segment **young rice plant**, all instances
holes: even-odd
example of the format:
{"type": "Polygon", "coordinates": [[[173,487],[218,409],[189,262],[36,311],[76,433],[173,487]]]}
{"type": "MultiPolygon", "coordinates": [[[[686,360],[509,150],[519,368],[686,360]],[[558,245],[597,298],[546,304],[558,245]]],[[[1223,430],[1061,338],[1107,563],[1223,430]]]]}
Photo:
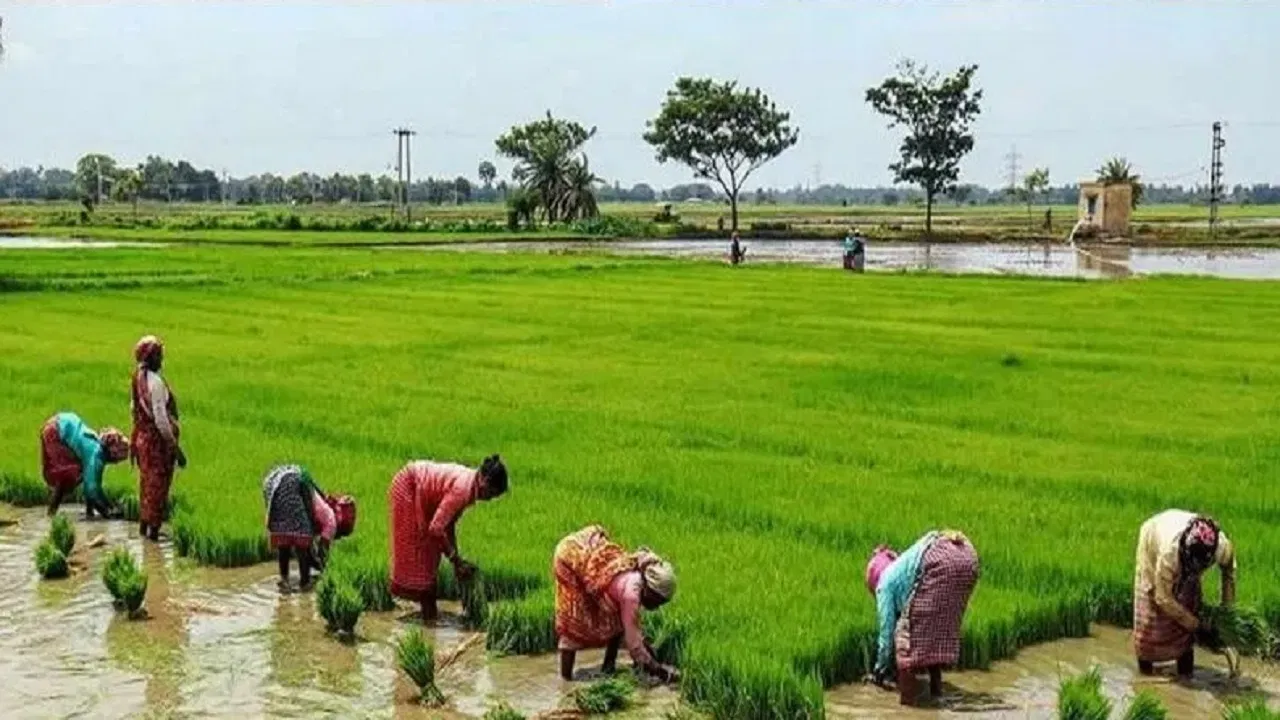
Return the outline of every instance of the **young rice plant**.
{"type": "Polygon", "coordinates": [[[396,656],[399,667],[414,683],[419,689],[419,698],[421,702],[430,706],[441,706],[446,700],[435,683],[435,648],[418,626],[414,628],[400,636],[396,644],[396,656]]]}

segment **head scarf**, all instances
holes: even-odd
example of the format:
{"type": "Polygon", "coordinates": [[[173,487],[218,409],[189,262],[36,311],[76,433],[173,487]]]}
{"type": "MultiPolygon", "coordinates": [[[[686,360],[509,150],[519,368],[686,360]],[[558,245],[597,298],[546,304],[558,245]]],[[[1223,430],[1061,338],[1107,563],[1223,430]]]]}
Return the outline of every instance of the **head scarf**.
{"type": "Polygon", "coordinates": [[[141,338],[135,346],[134,353],[136,362],[141,365],[149,365],[153,363],[155,358],[163,352],[163,343],[159,338],[153,335],[148,335],[141,338]]]}
{"type": "Polygon", "coordinates": [[[645,586],[651,591],[668,601],[673,597],[676,589],[676,577],[672,565],[656,555],[651,555],[649,561],[642,566],[642,575],[645,586]]]}
{"type": "Polygon", "coordinates": [[[897,553],[887,546],[881,545],[875,549],[866,568],[866,587],[872,595],[876,593],[882,573],[897,557],[897,553]]]}
{"type": "Polygon", "coordinates": [[[1197,517],[1190,522],[1184,534],[1180,560],[1189,573],[1184,573],[1184,579],[1197,575],[1205,570],[1212,564],[1219,540],[1219,532],[1217,526],[1212,520],[1202,517],[1197,517]]]}
{"type": "Polygon", "coordinates": [[[108,462],[120,462],[129,456],[129,441],[119,430],[113,427],[104,427],[99,431],[98,436],[108,462]]]}

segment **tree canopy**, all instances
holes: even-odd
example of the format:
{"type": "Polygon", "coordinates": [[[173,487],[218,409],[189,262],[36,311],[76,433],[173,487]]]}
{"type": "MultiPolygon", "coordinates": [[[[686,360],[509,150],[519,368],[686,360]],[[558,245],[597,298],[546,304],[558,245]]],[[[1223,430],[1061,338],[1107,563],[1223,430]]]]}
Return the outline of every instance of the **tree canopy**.
{"type": "Polygon", "coordinates": [[[655,148],[657,162],[677,161],[692,169],[696,177],[713,181],[720,185],[730,201],[733,231],[738,229],[738,197],[744,182],[753,172],[797,143],[800,131],[790,125],[790,113],[778,110],[774,102],[759,89],[748,88],[738,89],[736,82],[718,82],[709,78],[681,77],[668,93],[657,117],[649,122],[643,139],[655,148]]]}
{"type": "Polygon", "coordinates": [[[954,189],[959,177],[959,163],[973,148],[975,141],[970,127],[980,112],[982,90],[971,88],[977,65],[962,66],[954,74],[944,77],[908,59],[898,64],[897,75],[866,91],[865,100],[879,113],[889,118],[889,127],[905,127],[907,132],[900,146],[900,160],[889,165],[896,181],[919,185],[926,197],[926,232],[931,232],[932,210],[935,198],[954,189]]]}
{"type": "Polygon", "coordinates": [[[595,126],[589,129],[574,121],[556,118],[548,111],[545,118],[512,128],[494,141],[498,153],[516,161],[511,177],[525,189],[535,194],[539,205],[548,221],[568,221],[596,216],[598,212],[593,190],[599,179],[590,173],[587,160],[581,149],[596,133],[595,126]]]}
{"type": "Polygon", "coordinates": [[[1097,181],[1106,184],[1121,184],[1128,183],[1131,187],[1131,208],[1137,208],[1143,197],[1144,188],[1139,175],[1133,172],[1134,169],[1127,159],[1120,157],[1113,157],[1097,170],[1097,181]]]}

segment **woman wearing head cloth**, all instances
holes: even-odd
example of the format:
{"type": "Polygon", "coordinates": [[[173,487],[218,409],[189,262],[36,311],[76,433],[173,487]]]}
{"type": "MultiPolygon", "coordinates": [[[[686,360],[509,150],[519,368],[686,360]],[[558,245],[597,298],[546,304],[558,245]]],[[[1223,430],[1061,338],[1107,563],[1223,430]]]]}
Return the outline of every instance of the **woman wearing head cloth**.
{"type": "Polygon", "coordinates": [[[487,501],[505,494],[508,486],[507,468],[497,454],[485,459],[479,469],[451,463],[413,461],[396,473],[388,493],[391,528],[391,591],[396,597],[420,603],[424,622],[433,621],[437,615],[437,573],[441,557],[447,557],[453,565],[455,577],[461,582],[469,582],[476,568],[461,557],[456,540],[456,524],[466,509],[479,500],[487,501]]]}
{"type": "Polygon", "coordinates": [[[1140,671],[1149,674],[1154,671],[1154,663],[1176,660],[1178,675],[1191,676],[1194,666],[1194,642],[1197,631],[1204,629],[1198,615],[1201,602],[1201,576],[1212,565],[1218,565],[1221,572],[1221,600],[1224,605],[1233,604],[1235,594],[1235,554],[1231,542],[1211,518],[1181,510],[1167,510],[1147,520],[1141,527],[1137,549],[1134,594],[1134,645],[1140,671]]]}
{"type": "Polygon", "coordinates": [[[912,705],[916,699],[915,673],[923,669],[929,672],[931,694],[941,694],[941,668],[956,664],[960,655],[961,622],[969,600],[980,574],[978,555],[968,539],[957,531],[928,532],[900,556],[886,546],[876,548],[866,569],[866,585],[876,599],[878,622],[878,650],[872,679],[883,687],[889,679],[891,663],[896,661],[898,689],[902,705],[912,705]]]}
{"type": "Polygon", "coordinates": [[[131,456],[138,466],[140,475],[140,531],[143,537],[158,542],[160,526],[164,519],[175,466],[185,468],[186,458],[179,444],[180,430],[176,399],[160,374],[163,361],[163,345],[157,337],[148,335],[139,340],[134,351],[137,364],[133,378],[131,404],[133,423],[131,447],[131,456]]]}
{"type": "Polygon", "coordinates": [[[354,530],[354,514],[340,518],[335,511],[341,502],[354,503],[350,498],[329,496],[319,489],[308,470],[300,465],[288,464],[272,468],[263,479],[263,489],[269,545],[277,551],[281,591],[288,591],[290,560],[293,555],[297,555],[300,577],[300,588],[304,590],[311,588],[311,569],[323,570],[332,541],[349,535],[354,530]]]}
{"type": "Polygon", "coordinates": [[[676,669],[658,663],[653,650],[643,635],[640,622],[640,609],[655,610],[670,601],[676,589],[676,578],[671,565],[645,548],[630,554],[610,539],[605,529],[599,526],[589,526],[564,538],[556,547],[553,562],[555,585],[555,626],[560,654],[561,675],[566,680],[572,679],[577,650],[606,647],[603,669],[607,674],[614,671],[619,648],[624,641],[636,667],[667,682],[677,681],[680,675],[676,669]]]}
{"type": "Polygon", "coordinates": [[[105,427],[95,433],[75,412],[61,412],[47,420],[41,431],[42,459],[42,470],[45,481],[50,489],[49,516],[55,515],[62,500],[81,484],[88,518],[93,519],[95,511],[105,518],[115,513],[115,508],[103,492],[102,479],[105,465],[121,462],[129,456],[129,442],[120,431],[112,427],[105,427]]]}

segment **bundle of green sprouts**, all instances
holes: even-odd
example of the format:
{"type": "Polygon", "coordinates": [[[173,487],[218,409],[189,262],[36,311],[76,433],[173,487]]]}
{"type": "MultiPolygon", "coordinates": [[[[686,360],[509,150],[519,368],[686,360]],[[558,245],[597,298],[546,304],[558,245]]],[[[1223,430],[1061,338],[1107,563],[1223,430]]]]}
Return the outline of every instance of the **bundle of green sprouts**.
{"type": "Polygon", "coordinates": [[[1205,606],[1201,611],[1201,618],[1211,630],[1212,645],[1234,649],[1244,656],[1258,656],[1268,658],[1274,655],[1277,645],[1276,635],[1262,613],[1253,608],[1219,605],[1217,606],[1205,606]]]}
{"type": "Polygon", "coordinates": [[[56,579],[68,577],[68,564],[66,556],[54,544],[51,540],[45,538],[36,549],[34,555],[34,560],[37,570],[44,579],[56,579]]]}
{"type": "Polygon", "coordinates": [[[601,680],[574,692],[573,699],[576,706],[579,710],[591,714],[601,714],[613,712],[625,709],[631,704],[635,693],[635,687],[634,683],[626,679],[620,677],[601,680]]]}
{"type": "Polygon", "coordinates": [[[487,611],[487,599],[484,581],[478,572],[470,581],[460,584],[459,589],[460,600],[462,605],[464,619],[469,627],[476,628],[484,627],[487,611]]]}
{"type": "Polygon", "coordinates": [[[1229,705],[1223,710],[1223,720],[1280,720],[1280,713],[1270,709],[1264,699],[1255,699],[1250,701],[1237,703],[1229,705]]]}
{"type": "Polygon", "coordinates": [[[1095,667],[1078,677],[1065,678],[1061,681],[1058,699],[1058,716],[1060,720],[1108,720],[1111,710],[1111,704],[1102,693],[1102,680],[1099,670],[1095,667]]]}
{"type": "Polygon", "coordinates": [[[526,720],[525,715],[517,711],[505,702],[500,702],[486,710],[482,720],[526,720]]]}
{"type": "Polygon", "coordinates": [[[1168,716],[1168,711],[1158,697],[1149,690],[1143,690],[1136,695],[1124,714],[1124,720],[1166,720],[1168,716]]]}
{"type": "Polygon", "coordinates": [[[48,538],[51,543],[65,556],[69,557],[74,549],[76,538],[75,530],[70,521],[65,515],[55,515],[51,523],[48,538]]]}
{"type": "Polygon", "coordinates": [[[325,620],[328,629],[342,638],[350,638],[354,636],[355,627],[364,609],[364,597],[351,581],[343,573],[330,571],[325,573],[317,583],[315,589],[315,599],[318,611],[325,620]]]}
{"type": "Polygon", "coordinates": [[[136,616],[144,601],[148,580],[146,573],[142,572],[130,552],[124,548],[117,548],[109,554],[102,570],[103,581],[117,606],[127,610],[131,617],[136,616]]]}
{"type": "Polygon", "coordinates": [[[419,698],[422,703],[432,706],[441,706],[445,701],[444,696],[435,684],[435,650],[433,645],[426,637],[420,628],[416,627],[398,638],[396,646],[396,656],[399,667],[415,684],[419,689],[419,698]]]}

